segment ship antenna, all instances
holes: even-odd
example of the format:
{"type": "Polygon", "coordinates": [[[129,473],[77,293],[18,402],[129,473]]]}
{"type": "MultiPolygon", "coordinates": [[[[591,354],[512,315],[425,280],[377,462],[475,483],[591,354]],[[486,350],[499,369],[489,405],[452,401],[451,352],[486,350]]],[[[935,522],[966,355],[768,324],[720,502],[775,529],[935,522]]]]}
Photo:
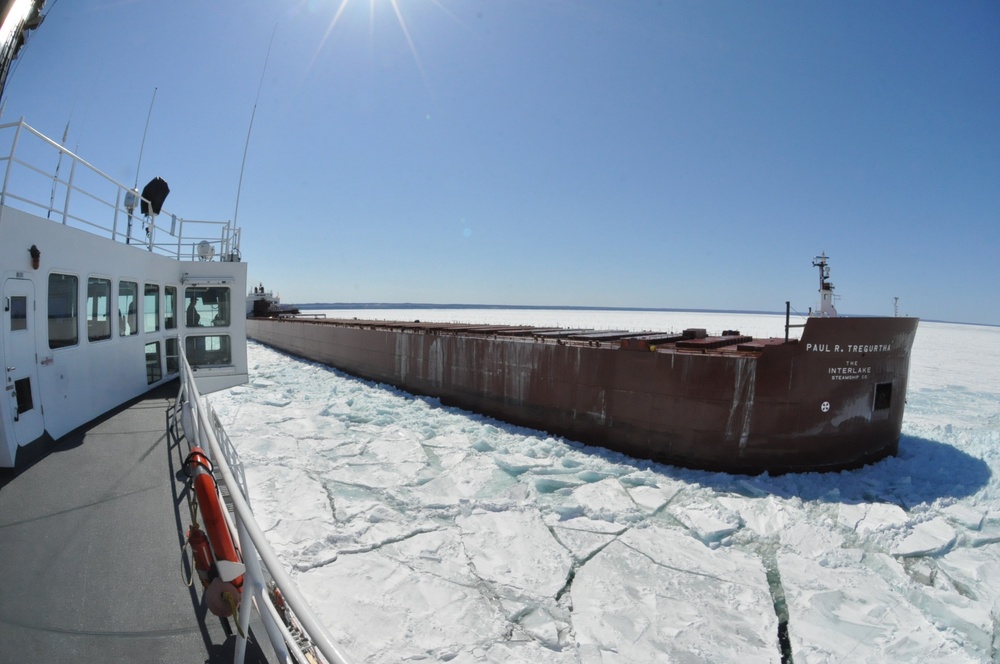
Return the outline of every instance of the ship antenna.
{"type": "Polygon", "coordinates": [[[125,200],[125,206],[128,216],[126,239],[126,244],[130,244],[132,225],[132,219],[135,207],[138,205],[138,192],[137,187],[142,158],[144,150],[144,146],[155,99],[158,87],[154,89],[148,111],[138,159],[134,186],[132,191],[126,193],[125,200]]]}
{"type": "Polygon", "coordinates": [[[146,137],[148,132],[148,128],[155,99],[157,88],[154,89],[148,112],[140,148],[139,159],[138,157],[134,188],[137,189],[139,173],[143,154],[146,137]]]}
{"type": "Polygon", "coordinates": [[[251,115],[245,144],[238,185],[233,221],[233,226],[236,227],[242,184],[245,168],[251,134],[258,102],[264,80],[272,46],[277,27],[277,23],[275,23],[267,51],[255,100],[251,115]]]}
{"type": "MultiPolygon", "coordinates": [[[[60,150],[55,170],[50,198],[50,206],[46,217],[51,220],[51,214],[53,210],[58,181],[62,158],[65,151],[60,150]]],[[[69,129],[70,121],[67,121],[67,123],[63,133],[61,145],[65,147],[69,129]]]]}

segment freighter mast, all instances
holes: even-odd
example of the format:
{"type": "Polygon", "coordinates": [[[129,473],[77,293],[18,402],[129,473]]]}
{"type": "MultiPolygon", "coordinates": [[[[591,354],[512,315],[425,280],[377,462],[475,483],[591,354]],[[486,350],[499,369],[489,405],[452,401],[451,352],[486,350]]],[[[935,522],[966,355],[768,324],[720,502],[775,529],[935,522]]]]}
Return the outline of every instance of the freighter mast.
{"type": "Polygon", "coordinates": [[[837,317],[838,315],[833,303],[833,295],[834,285],[829,281],[830,269],[827,262],[828,258],[824,252],[819,256],[814,258],[812,265],[819,268],[820,286],[819,290],[820,298],[820,302],[819,309],[816,315],[822,317],[837,317]]]}

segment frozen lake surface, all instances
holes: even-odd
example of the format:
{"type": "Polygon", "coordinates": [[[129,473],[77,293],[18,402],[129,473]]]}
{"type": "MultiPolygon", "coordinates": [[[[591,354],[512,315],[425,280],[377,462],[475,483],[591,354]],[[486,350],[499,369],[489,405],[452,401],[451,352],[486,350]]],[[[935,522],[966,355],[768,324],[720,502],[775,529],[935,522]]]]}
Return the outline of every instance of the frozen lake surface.
{"type": "MultiPolygon", "coordinates": [[[[839,473],[749,477],[687,470],[650,463],[506,424],[358,379],[250,343],[250,383],[209,397],[245,463],[255,514],[279,554],[332,634],[358,662],[452,662],[624,664],[663,662],[781,662],[783,645],[795,662],[997,662],[1000,633],[1000,328],[922,322],[915,340],[899,456],[859,470],[839,473]]],[[[755,336],[783,336],[784,317],[740,314],[555,310],[423,310],[335,312],[340,317],[653,330],[737,328],[755,336]]]]}

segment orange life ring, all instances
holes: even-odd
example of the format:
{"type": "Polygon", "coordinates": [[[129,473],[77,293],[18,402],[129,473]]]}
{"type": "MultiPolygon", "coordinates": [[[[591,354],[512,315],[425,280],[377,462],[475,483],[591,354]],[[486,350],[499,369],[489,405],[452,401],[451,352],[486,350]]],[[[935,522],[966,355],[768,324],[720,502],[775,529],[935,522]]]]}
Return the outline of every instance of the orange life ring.
{"type": "Polygon", "coordinates": [[[232,567],[218,564],[226,562],[239,564],[242,573],[241,557],[232,537],[221,506],[216,482],[210,462],[201,447],[193,447],[185,462],[186,471],[191,478],[214,563],[207,572],[208,583],[201,567],[204,563],[204,548],[195,532],[191,547],[195,553],[195,565],[206,588],[206,604],[216,616],[225,617],[232,615],[233,609],[239,606],[244,575],[240,573],[233,578],[226,579],[224,573],[220,575],[220,568],[232,567]],[[195,543],[200,545],[196,550],[195,543]]]}

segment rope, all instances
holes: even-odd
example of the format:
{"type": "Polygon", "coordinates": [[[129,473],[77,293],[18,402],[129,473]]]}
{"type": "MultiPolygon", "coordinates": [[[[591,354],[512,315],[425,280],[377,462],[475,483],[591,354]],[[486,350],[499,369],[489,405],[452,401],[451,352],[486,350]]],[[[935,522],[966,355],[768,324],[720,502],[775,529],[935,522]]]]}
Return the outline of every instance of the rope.
{"type": "Polygon", "coordinates": [[[214,468],[210,461],[207,458],[207,456],[202,455],[205,461],[200,461],[195,462],[192,457],[194,456],[194,452],[190,452],[183,462],[183,467],[190,478],[193,476],[192,471],[188,468],[193,462],[205,469],[209,474],[213,475],[214,480],[214,468]]]}

